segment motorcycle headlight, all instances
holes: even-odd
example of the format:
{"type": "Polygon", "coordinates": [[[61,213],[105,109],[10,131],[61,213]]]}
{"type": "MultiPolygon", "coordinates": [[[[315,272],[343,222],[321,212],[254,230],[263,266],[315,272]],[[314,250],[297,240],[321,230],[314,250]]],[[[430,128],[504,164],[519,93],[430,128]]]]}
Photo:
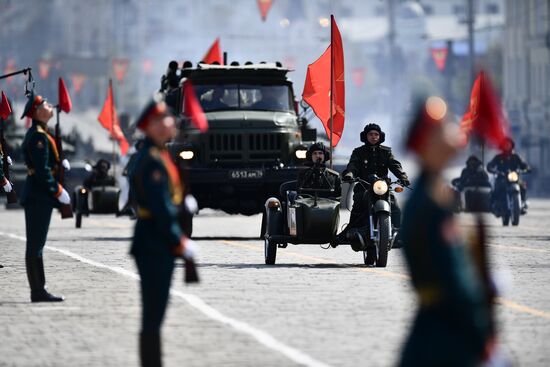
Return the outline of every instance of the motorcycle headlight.
{"type": "Polygon", "coordinates": [[[305,159],[306,157],[307,150],[305,149],[300,149],[300,148],[296,150],[295,153],[296,158],[301,159],[305,159]]]}
{"type": "Polygon", "coordinates": [[[388,191],[388,187],[387,183],[383,180],[377,180],[373,185],[373,190],[375,194],[379,195],[383,195],[388,191]]]}
{"type": "Polygon", "coordinates": [[[512,171],[508,173],[507,177],[509,182],[515,182],[519,181],[519,176],[517,172],[513,171],[512,171]]]}
{"type": "Polygon", "coordinates": [[[189,160],[193,158],[194,156],[194,152],[190,150],[184,150],[179,153],[180,158],[182,158],[184,160],[189,160]]]}

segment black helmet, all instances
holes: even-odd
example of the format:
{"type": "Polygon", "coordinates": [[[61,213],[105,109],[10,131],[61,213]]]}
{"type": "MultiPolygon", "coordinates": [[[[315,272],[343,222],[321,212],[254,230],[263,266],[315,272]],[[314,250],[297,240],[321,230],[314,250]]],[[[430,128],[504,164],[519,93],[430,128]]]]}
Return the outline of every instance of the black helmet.
{"type": "Polygon", "coordinates": [[[372,123],[370,123],[365,126],[364,130],[360,133],[360,138],[361,142],[368,144],[367,135],[369,131],[375,130],[379,132],[380,136],[380,138],[377,144],[382,144],[385,140],[385,134],[381,129],[381,128],[378,124],[372,123]]]}
{"type": "Polygon", "coordinates": [[[474,164],[478,165],[482,163],[480,159],[474,155],[470,155],[466,161],[466,165],[474,164]]]}
{"type": "Polygon", "coordinates": [[[330,153],[326,148],[322,142],[316,142],[309,147],[306,153],[306,161],[312,161],[312,155],[314,151],[323,151],[324,153],[324,162],[326,162],[331,159],[330,158],[330,153]]]}

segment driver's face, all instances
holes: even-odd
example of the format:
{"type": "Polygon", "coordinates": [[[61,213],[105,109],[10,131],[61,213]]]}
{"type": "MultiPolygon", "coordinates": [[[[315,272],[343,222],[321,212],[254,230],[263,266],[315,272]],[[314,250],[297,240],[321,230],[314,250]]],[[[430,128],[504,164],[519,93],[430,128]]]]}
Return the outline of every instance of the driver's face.
{"type": "Polygon", "coordinates": [[[378,143],[379,139],[380,141],[380,136],[379,132],[375,130],[372,130],[367,133],[367,139],[369,143],[373,145],[378,143]]]}
{"type": "Polygon", "coordinates": [[[323,163],[325,155],[323,151],[313,151],[312,154],[312,161],[316,163],[323,163]]]}

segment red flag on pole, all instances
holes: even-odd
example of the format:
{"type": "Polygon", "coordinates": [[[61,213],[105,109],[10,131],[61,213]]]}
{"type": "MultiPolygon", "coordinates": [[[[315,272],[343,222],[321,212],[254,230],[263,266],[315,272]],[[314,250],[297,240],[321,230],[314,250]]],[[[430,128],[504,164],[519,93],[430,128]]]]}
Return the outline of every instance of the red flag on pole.
{"type": "Polygon", "coordinates": [[[80,93],[81,90],[85,81],[86,81],[86,76],[83,74],[71,74],[71,80],[74,90],[77,94],[80,93]]]}
{"type": "Polygon", "coordinates": [[[441,71],[445,70],[446,58],[447,60],[448,51],[447,47],[438,47],[436,48],[432,48],[431,50],[431,54],[437,68],[441,71]]]}
{"type": "Polygon", "coordinates": [[[257,0],[257,2],[260,12],[262,20],[263,21],[265,21],[267,17],[267,15],[272,5],[273,0],[257,0]]]}
{"type": "Polygon", "coordinates": [[[508,124],[502,112],[500,101],[493,88],[489,77],[482,70],[475,81],[471,93],[469,109],[464,115],[461,124],[461,129],[467,134],[474,132],[484,140],[498,147],[503,140],[507,136],[508,128],[508,124]]]}
{"type": "Polygon", "coordinates": [[[207,119],[199,102],[196,96],[194,89],[190,80],[189,79],[184,82],[183,91],[184,95],[183,104],[183,112],[185,116],[189,117],[195,126],[202,132],[206,132],[209,128],[207,119]]]}
{"type": "Polygon", "coordinates": [[[58,100],[59,108],[66,113],[69,113],[72,108],[72,102],[69,93],[65,84],[62,78],[60,76],[58,83],[58,100]]]}
{"type": "Polygon", "coordinates": [[[44,59],[40,59],[39,62],[39,75],[41,79],[46,79],[48,78],[50,69],[52,65],[52,62],[49,60],[44,59]]]}
{"type": "Polygon", "coordinates": [[[330,139],[333,147],[337,145],[342,135],[344,127],[345,111],[345,95],[344,62],[343,46],[341,36],[333,16],[331,16],[331,44],[320,57],[313,63],[308,66],[307,74],[302,97],[312,108],[316,115],[322,122],[326,132],[330,139]]]}
{"type": "Polygon", "coordinates": [[[0,113],[0,118],[6,120],[12,112],[12,110],[9,102],[4,92],[2,90],[1,94],[0,113]]]}
{"type": "Polygon", "coordinates": [[[224,65],[221,50],[219,36],[214,42],[205,55],[202,59],[203,63],[211,64],[217,61],[220,65],[224,65]]]}
{"type": "Polygon", "coordinates": [[[125,58],[116,58],[112,60],[113,68],[116,79],[120,82],[123,80],[126,74],[129,64],[129,60],[125,58]]]}
{"type": "Polygon", "coordinates": [[[112,87],[112,82],[113,81],[109,80],[109,84],[107,96],[103,107],[98,119],[102,126],[110,132],[112,138],[119,142],[121,154],[125,155],[129,147],[129,145],[122,132],[118,119],[114,102],[112,87]]]}

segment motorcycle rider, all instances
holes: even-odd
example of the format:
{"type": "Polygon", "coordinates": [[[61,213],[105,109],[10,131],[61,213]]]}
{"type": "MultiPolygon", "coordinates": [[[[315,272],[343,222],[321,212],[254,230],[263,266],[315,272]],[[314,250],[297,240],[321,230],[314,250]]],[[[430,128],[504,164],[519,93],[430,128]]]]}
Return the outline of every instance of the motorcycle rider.
{"type": "Polygon", "coordinates": [[[89,189],[95,186],[114,186],[116,185],[114,176],[108,174],[110,167],[110,163],[104,159],[100,159],[93,167],[92,173],[89,177],[84,180],[83,185],[89,189]]]}
{"type": "MultiPolygon", "coordinates": [[[[514,150],[515,144],[511,138],[507,138],[500,144],[501,153],[497,154],[487,165],[487,171],[497,175],[495,180],[493,193],[491,199],[491,205],[497,217],[501,215],[499,203],[503,203],[506,190],[507,179],[506,174],[509,171],[528,172],[532,171],[530,167],[514,150]]],[[[522,213],[525,213],[527,209],[526,192],[526,186],[525,182],[520,180],[520,193],[523,207],[522,208],[522,213]]]]}
{"type": "Polygon", "coordinates": [[[474,155],[471,155],[466,161],[466,167],[462,171],[460,177],[453,180],[453,185],[460,191],[467,187],[475,186],[478,187],[491,187],[489,177],[482,164],[481,160],[474,155]]]}
{"type": "MultiPolygon", "coordinates": [[[[385,134],[379,125],[374,123],[368,123],[360,135],[360,140],[365,144],[353,150],[351,157],[346,169],[343,173],[344,181],[351,181],[356,177],[366,180],[374,174],[381,178],[388,176],[388,170],[392,172],[403,186],[409,186],[410,182],[407,175],[403,170],[401,163],[394,158],[390,147],[381,145],[385,140],[385,134]]],[[[365,190],[361,185],[356,185],[354,189],[353,205],[349,223],[350,228],[363,226],[368,223],[358,223],[358,219],[366,208],[363,208],[362,198],[365,190]]],[[[401,221],[401,210],[393,194],[390,192],[391,218],[393,225],[396,230],[400,227],[401,221]]],[[[357,251],[361,250],[353,248],[357,251]]]]}
{"type": "Polygon", "coordinates": [[[330,154],[322,142],[316,142],[309,147],[306,153],[306,162],[304,163],[308,168],[300,172],[298,176],[297,185],[298,189],[331,189],[335,191],[331,192],[323,192],[319,193],[319,196],[324,197],[339,198],[341,195],[341,182],[339,174],[335,171],[329,168],[327,168],[325,163],[330,159],[330,154]]]}

